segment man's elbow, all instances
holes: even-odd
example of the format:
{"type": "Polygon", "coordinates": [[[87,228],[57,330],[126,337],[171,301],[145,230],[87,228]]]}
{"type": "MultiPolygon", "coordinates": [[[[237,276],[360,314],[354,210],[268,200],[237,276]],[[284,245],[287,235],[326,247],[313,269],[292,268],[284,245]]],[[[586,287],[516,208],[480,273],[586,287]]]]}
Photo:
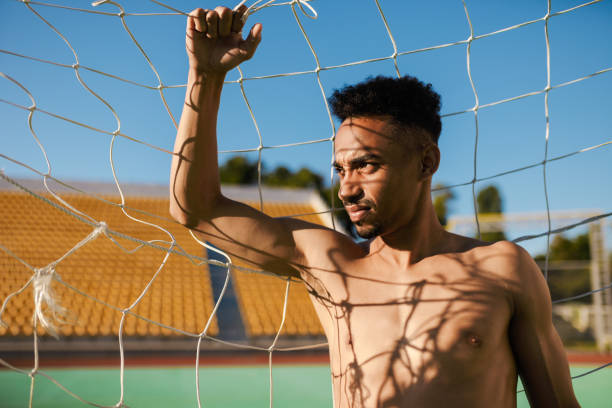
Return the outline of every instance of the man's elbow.
{"type": "Polygon", "coordinates": [[[172,218],[177,222],[187,227],[192,226],[195,217],[191,217],[187,211],[176,204],[170,203],[169,209],[169,213],[172,218]]]}
{"type": "Polygon", "coordinates": [[[195,210],[182,207],[177,203],[171,201],[169,208],[169,214],[175,221],[188,228],[193,229],[197,227],[199,223],[211,217],[208,216],[209,211],[195,211],[195,210]]]}

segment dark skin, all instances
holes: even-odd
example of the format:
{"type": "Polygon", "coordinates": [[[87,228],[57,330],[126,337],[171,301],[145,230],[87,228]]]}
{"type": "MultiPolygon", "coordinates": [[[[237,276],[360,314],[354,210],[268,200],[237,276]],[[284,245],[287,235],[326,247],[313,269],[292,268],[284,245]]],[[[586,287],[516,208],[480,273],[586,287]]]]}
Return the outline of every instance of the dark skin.
{"type": "Polygon", "coordinates": [[[225,252],[280,275],[300,277],[306,285],[329,342],[335,407],[515,407],[517,374],[521,375],[532,407],[577,407],[562,345],[551,321],[551,305],[546,283],[530,256],[519,246],[503,241],[492,245],[446,232],[437,221],[431,200],[431,178],[439,165],[440,151],[423,130],[395,127],[387,116],[347,118],[339,128],[335,145],[335,165],[342,185],[338,194],[360,234],[370,238],[364,246],[335,231],[295,219],[275,219],[221,195],[217,168],[216,121],[225,73],[253,55],[261,38],[261,25],[255,25],[246,39],[241,38],[243,8],[235,11],[220,7],[212,11],[194,10],[188,20],[186,42],[190,65],[187,93],[175,146],[170,185],[170,211],[174,218],[225,252]]]}

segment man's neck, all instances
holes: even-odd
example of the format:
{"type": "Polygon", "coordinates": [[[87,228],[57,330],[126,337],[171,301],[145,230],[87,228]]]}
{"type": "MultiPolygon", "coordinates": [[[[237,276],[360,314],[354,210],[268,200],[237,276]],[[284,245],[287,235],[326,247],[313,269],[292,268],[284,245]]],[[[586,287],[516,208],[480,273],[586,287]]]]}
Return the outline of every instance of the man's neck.
{"type": "Polygon", "coordinates": [[[375,238],[370,245],[370,253],[381,257],[387,262],[393,263],[394,265],[403,270],[427,257],[443,252],[449,239],[449,235],[440,224],[430,201],[426,201],[415,213],[419,216],[416,216],[407,224],[394,231],[375,238]]]}

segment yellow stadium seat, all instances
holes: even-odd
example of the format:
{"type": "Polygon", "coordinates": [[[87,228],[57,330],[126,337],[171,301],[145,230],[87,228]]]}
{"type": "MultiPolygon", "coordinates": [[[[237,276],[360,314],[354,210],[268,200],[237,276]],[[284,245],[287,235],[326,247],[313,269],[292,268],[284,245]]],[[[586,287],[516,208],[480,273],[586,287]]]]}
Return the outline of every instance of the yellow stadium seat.
{"type": "MultiPolygon", "coordinates": [[[[103,236],[99,236],[61,262],[56,269],[62,279],[91,296],[119,307],[128,307],[140,295],[155,273],[164,254],[151,248],[142,248],[132,254],[127,254],[103,236]]],[[[7,225],[11,228],[0,228],[0,242],[7,243],[13,252],[35,267],[42,267],[57,259],[92,231],[91,227],[39,200],[22,193],[0,191],[0,226],[7,225]]],[[[134,310],[142,316],[192,332],[197,332],[203,328],[212,310],[214,303],[208,268],[206,264],[197,266],[185,258],[172,254],[165,266],[152,284],[149,291],[134,310]]],[[[232,275],[240,309],[247,333],[252,336],[274,335],[280,323],[286,281],[271,277],[235,271],[232,275]]],[[[61,304],[71,309],[81,326],[62,325],[62,336],[111,336],[118,331],[121,313],[95,302],[60,284],[54,284],[57,293],[61,295],[61,304]]],[[[141,239],[169,239],[156,229],[128,220],[119,208],[82,195],[65,195],[65,199],[77,208],[97,219],[106,221],[110,228],[141,239]]],[[[295,284],[291,286],[286,328],[286,335],[320,335],[322,330],[303,285],[295,284]]],[[[166,198],[127,197],[130,206],[163,217],[150,219],[172,232],[186,252],[201,256],[203,251],[184,227],[163,218],[168,218],[168,202],[166,198]]],[[[4,315],[4,320],[15,319],[18,323],[3,331],[5,336],[19,336],[31,322],[33,307],[31,289],[12,299],[4,315]]],[[[6,265],[0,278],[0,300],[21,287],[33,273],[4,252],[0,252],[0,265],[6,265]]],[[[313,209],[307,204],[266,203],[266,212],[273,216],[312,213],[313,209]]],[[[174,332],[148,323],[135,331],[129,317],[125,327],[125,336],[171,336],[174,332]]],[[[130,250],[138,245],[131,241],[115,238],[130,250]]],[[[218,326],[215,319],[209,330],[210,335],[218,335],[218,326]]],[[[313,222],[322,223],[317,215],[299,217],[313,222]]],[[[109,196],[104,198],[116,203],[120,201],[118,197],[109,196]]]]}
{"type": "Polygon", "coordinates": [[[30,325],[26,325],[21,327],[21,331],[22,335],[27,336],[31,336],[33,333],[33,327],[30,325]]]}

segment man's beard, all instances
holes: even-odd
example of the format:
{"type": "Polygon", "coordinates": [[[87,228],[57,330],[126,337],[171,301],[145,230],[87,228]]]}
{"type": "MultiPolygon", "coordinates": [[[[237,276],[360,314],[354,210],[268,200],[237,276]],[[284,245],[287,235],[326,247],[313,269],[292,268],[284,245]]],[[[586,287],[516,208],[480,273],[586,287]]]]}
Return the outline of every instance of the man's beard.
{"type": "Polygon", "coordinates": [[[355,230],[360,237],[366,239],[370,239],[380,235],[381,229],[382,229],[382,225],[380,223],[376,223],[369,225],[365,228],[358,228],[361,226],[359,221],[359,223],[354,224],[354,226],[355,230]]]}
{"type": "MultiPolygon", "coordinates": [[[[352,224],[355,231],[361,238],[368,239],[373,238],[379,235],[382,228],[382,224],[376,220],[372,223],[365,223],[363,219],[352,224]],[[365,228],[359,228],[365,225],[365,228]]],[[[363,205],[369,207],[370,211],[376,212],[376,205],[371,201],[367,199],[360,200],[342,201],[345,207],[352,204],[363,205]]],[[[375,215],[371,213],[366,216],[366,220],[370,216],[375,215]]]]}

